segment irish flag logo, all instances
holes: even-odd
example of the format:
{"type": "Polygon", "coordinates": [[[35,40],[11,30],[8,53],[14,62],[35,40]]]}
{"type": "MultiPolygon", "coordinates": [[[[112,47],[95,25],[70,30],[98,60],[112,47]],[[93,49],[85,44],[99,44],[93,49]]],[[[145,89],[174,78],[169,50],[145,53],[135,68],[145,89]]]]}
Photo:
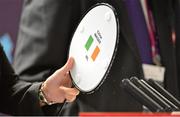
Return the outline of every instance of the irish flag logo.
{"type": "MultiPolygon", "coordinates": [[[[85,44],[85,48],[88,52],[91,47],[92,47],[93,43],[95,44],[95,42],[93,41],[95,41],[93,37],[90,35],[88,39],[85,44]]],[[[92,49],[94,49],[91,55],[91,59],[94,61],[95,61],[100,51],[100,49],[98,45],[96,45],[95,48],[92,49]]],[[[87,59],[87,56],[86,57],[87,59]]]]}

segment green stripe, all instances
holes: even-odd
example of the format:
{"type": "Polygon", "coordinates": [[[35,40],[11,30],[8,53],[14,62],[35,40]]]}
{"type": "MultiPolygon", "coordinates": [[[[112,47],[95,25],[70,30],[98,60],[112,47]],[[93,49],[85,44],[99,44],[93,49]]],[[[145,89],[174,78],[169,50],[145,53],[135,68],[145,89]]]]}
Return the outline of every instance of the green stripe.
{"type": "Polygon", "coordinates": [[[89,36],[89,38],[86,43],[85,46],[86,50],[88,51],[93,42],[94,38],[93,40],[92,36],[89,36]]]}

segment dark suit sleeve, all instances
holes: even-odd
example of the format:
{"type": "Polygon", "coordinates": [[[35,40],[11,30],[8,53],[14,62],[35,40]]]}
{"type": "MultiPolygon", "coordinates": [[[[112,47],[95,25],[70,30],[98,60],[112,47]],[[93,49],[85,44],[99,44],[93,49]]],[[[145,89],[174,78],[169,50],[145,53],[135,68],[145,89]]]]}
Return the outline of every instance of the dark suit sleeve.
{"type": "Polygon", "coordinates": [[[1,108],[4,108],[3,112],[16,115],[43,115],[41,108],[39,104],[38,94],[39,88],[41,83],[33,83],[35,84],[24,82],[25,81],[20,81],[18,77],[13,70],[7,59],[7,58],[4,53],[2,47],[0,47],[0,54],[1,60],[0,58],[1,71],[0,84],[1,82],[0,88],[1,86],[1,97],[0,95],[1,101],[1,108]]]}

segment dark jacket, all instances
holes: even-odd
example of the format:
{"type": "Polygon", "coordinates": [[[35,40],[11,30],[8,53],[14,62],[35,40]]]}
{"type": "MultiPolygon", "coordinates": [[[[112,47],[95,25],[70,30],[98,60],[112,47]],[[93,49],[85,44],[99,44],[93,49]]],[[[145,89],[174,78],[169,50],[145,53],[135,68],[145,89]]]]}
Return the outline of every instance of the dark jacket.
{"type": "Polygon", "coordinates": [[[8,61],[3,51],[3,49],[1,45],[0,46],[0,90],[1,94],[0,99],[0,112],[9,115],[43,115],[43,113],[39,104],[38,91],[41,83],[33,83],[35,84],[25,82],[21,80],[19,80],[19,78],[15,73],[8,61]]]}

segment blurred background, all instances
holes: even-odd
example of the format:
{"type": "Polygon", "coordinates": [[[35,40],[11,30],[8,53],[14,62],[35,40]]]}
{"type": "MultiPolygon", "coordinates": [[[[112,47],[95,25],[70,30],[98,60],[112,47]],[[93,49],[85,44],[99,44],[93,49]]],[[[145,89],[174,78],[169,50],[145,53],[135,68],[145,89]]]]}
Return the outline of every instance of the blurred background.
{"type": "Polygon", "coordinates": [[[19,26],[20,18],[22,7],[22,1],[24,0],[0,0],[0,42],[3,46],[5,52],[8,58],[11,63],[13,62],[13,55],[16,42],[18,30],[19,26]]]}

